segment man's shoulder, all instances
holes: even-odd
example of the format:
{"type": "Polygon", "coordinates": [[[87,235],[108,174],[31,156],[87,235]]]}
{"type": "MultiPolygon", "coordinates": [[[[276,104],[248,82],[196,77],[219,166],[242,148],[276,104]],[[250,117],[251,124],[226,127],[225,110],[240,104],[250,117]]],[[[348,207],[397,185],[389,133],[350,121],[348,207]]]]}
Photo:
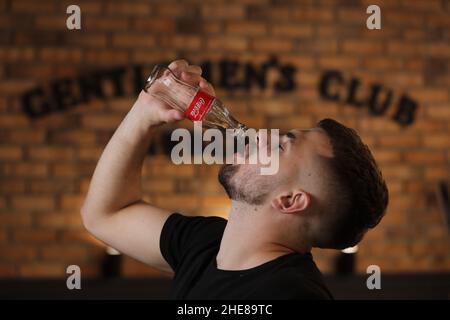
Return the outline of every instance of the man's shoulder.
{"type": "Polygon", "coordinates": [[[204,227],[214,227],[218,229],[224,229],[228,220],[218,216],[195,216],[183,214],[177,212],[173,212],[175,213],[171,214],[165,224],[172,225],[177,225],[185,227],[190,228],[196,231],[199,231],[203,229],[208,230],[204,227]]]}
{"type": "Polygon", "coordinates": [[[181,238],[190,242],[189,248],[190,247],[209,245],[218,241],[222,238],[224,230],[228,221],[222,217],[214,216],[190,216],[175,212],[171,215],[166,222],[164,233],[170,233],[175,232],[180,234],[181,238]]]}

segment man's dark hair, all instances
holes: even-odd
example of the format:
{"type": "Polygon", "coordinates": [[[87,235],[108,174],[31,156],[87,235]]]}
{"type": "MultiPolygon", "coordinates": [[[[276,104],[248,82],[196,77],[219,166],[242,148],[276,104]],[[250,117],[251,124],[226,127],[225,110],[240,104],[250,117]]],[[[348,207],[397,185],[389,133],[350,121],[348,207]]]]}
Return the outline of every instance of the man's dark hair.
{"type": "Polygon", "coordinates": [[[388,204],[388,189],[380,171],[369,149],[361,140],[356,131],[343,125],[333,119],[323,119],[316,125],[327,133],[331,143],[334,157],[326,159],[326,167],[330,170],[333,181],[332,190],[337,196],[337,202],[334,206],[338,211],[331,227],[330,238],[324,243],[318,245],[330,248],[342,249],[356,245],[362,238],[368,229],[375,227],[384,215],[388,204]]]}

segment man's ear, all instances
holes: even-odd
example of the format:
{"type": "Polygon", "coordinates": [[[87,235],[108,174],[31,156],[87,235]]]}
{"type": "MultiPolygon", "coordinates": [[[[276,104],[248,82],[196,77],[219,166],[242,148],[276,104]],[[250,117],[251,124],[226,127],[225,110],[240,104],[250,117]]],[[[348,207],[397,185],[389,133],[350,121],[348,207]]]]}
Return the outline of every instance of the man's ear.
{"type": "Polygon", "coordinates": [[[273,199],[271,203],[272,207],[283,213],[293,213],[303,211],[309,207],[311,202],[311,199],[309,194],[302,190],[297,190],[278,195],[277,197],[273,199]]]}

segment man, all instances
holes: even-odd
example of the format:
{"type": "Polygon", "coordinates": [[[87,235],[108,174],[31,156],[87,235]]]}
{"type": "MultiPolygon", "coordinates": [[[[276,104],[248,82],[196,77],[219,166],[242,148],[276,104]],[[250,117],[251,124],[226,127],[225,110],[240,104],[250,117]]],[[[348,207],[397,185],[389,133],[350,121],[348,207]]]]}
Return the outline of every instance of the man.
{"type": "MultiPolygon", "coordinates": [[[[260,175],[258,164],[226,165],[220,169],[219,179],[232,201],[228,221],[218,217],[188,217],[153,206],[143,201],[140,182],[142,165],[154,127],[183,119],[184,115],[143,91],[106,147],[96,168],[82,211],[83,222],[88,230],[98,238],[123,253],[154,267],[175,273],[170,297],[180,299],[328,299],[333,298],[324,284],[320,273],[313,261],[310,251],[313,247],[342,249],[357,244],[368,229],[377,225],[384,214],[388,201],[388,191],[371,153],[354,131],[332,120],[322,120],[315,128],[308,130],[293,130],[280,138],[279,171],[274,175],[260,175]]],[[[171,63],[170,68],[182,79],[214,95],[213,87],[201,76],[201,69],[181,60],[171,63]]]]}

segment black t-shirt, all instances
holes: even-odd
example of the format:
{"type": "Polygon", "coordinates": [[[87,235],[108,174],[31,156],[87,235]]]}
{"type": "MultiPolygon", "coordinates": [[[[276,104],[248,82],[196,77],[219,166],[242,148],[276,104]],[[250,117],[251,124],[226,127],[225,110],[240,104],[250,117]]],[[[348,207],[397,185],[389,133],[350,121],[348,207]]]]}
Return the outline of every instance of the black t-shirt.
{"type": "Polygon", "coordinates": [[[160,247],[162,255],[175,272],[172,283],[170,299],[333,299],[323,282],[322,276],[315,264],[310,253],[305,254],[295,253],[285,255],[250,269],[235,271],[228,271],[217,269],[216,258],[227,220],[219,217],[188,217],[174,212],[167,220],[162,230],[160,241],[160,247]]]}

